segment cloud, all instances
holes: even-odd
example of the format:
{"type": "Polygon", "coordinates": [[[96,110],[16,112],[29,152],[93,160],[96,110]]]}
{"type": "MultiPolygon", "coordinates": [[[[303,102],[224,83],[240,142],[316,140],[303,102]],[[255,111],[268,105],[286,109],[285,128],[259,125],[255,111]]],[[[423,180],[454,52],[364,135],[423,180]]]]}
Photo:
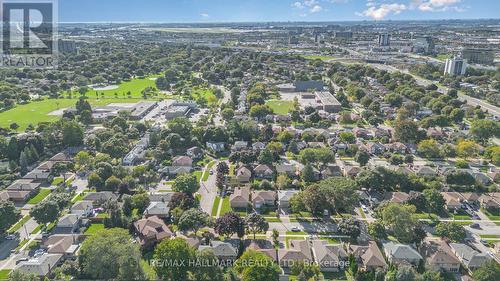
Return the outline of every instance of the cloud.
{"type": "Polygon", "coordinates": [[[355,14],[359,16],[369,17],[375,20],[382,20],[387,16],[391,14],[397,15],[404,11],[408,9],[406,5],[402,4],[395,3],[389,4],[381,4],[381,5],[377,7],[373,2],[369,1],[368,3],[371,3],[368,9],[367,9],[360,13],[358,12],[355,14]]]}
{"type": "Polygon", "coordinates": [[[209,14],[205,13],[201,13],[200,16],[203,18],[209,18],[210,17],[209,14]]]}
{"type": "Polygon", "coordinates": [[[457,6],[457,5],[461,3],[461,0],[413,0],[411,4],[411,8],[416,8],[421,11],[426,12],[442,12],[452,10],[456,10],[454,11],[460,12],[466,10],[464,9],[466,8],[457,6]]]}
{"type": "Polygon", "coordinates": [[[310,9],[311,14],[312,13],[316,13],[322,11],[323,9],[321,6],[317,5],[316,5],[314,6],[310,9]]]}

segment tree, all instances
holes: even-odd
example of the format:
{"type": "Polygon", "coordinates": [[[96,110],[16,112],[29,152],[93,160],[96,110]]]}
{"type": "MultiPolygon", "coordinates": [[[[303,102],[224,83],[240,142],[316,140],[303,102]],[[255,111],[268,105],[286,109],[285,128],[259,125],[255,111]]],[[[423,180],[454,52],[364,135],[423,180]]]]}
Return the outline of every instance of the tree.
{"type": "Polygon", "coordinates": [[[418,152],[423,156],[427,158],[440,158],[441,156],[441,149],[439,144],[436,140],[432,139],[427,139],[429,140],[424,140],[419,143],[417,149],[418,152]]]}
{"type": "Polygon", "coordinates": [[[351,237],[351,239],[356,240],[359,236],[361,234],[360,223],[359,221],[352,218],[343,218],[338,224],[338,230],[340,234],[346,235],[351,237]]]}
{"type": "Polygon", "coordinates": [[[422,212],[427,209],[427,202],[425,196],[420,192],[411,191],[409,192],[409,196],[407,202],[407,203],[412,205],[415,206],[416,210],[422,212]]]}
{"type": "Polygon", "coordinates": [[[219,234],[228,238],[235,234],[239,237],[243,237],[245,230],[245,223],[243,219],[236,213],[232,212],[229,212],[218,218],[215,223],[215,232],[219,234]]]}
{"type": "Polygon", "coordinates": [[[359,149],[355,155],[355,161],[359,163],[361,166],[365,166],[368,162],[370,158],[370,154],[365,150],[363,149],[359,149]]]}
{"type": "Polygon", "coordinates": [[[355,206],[359,200],[359,197],[357,193],[357,189],[356,182],[348,178],[340,177],[333,177],[322,181],[318,183],[323,194],[326,198],[329,203],[329,208],[333,211],[338,213],[345,212],[349,213],[353,211],[355,206]]]}
{"type": "Polygon", "coordinates": [[[48,223],[54,222],[59,216],[60,211],[59,207],[57,203],[51,200],[44,200],[38,204],[33,207],[30,212],[30,216],[34,218],[37,223],[44,225],[48,223]]]}
{"type": "Polygon", "coordinates": [[[116,177],[113,175],[112,175],[105,181],[105,185],[104,186],[105,190],[110,191],[117,191],[119,186],[122,184],[121,180],[116,177]]]}
{"type": "Polygon", "coordinates": [[[421,135],[419,132],[419,128],[417,123],[413,121],[409,120],[396,120],[395,127],[394,126],[395,132],[395,136],[398,141],[405,143],[415,143],[419,140],[421,135]]]}
{"type": "Polygon", "coordinates": [[[447,238],[453,241],[458,243],[463,241],[466,237],[466,232],[463,226],[450,222],[440,222],[436,227],[436,234],[441,237],[443,238],[447,238]]]}
{"type": "Polygon", "coordinates": [[[417,280],[417,275],[413,268],[409,266],[401,266],[396,269],[389,271],[386,276],[385,280],[388,281],[413,281],[417,280]]]}
{"type": "Polygon", "coordinates": [[[173,186],[172,184],[172,189],[177,192],[182,192],[186,193],[191,194],[195,193],[199,188],[199,184],[195,175],[193,174],[182,174],[184,175],[179,175],[174,181],[173,186]]]}
{"type": "Polygon", "coordinates": [[[211,217],[206,213],[199,209],[192,208],[185,211],[179,219],[178,224],[178,229],[182,231],[188,231],[190,230],[195,232],[199,229],[203,227],[211,225],[211,217]]]}
{"type": "Polygon", "coordinates": [[[185,239],[179,238],[169,239],[171,240],[166,239],[157,245],[153,255],[154,260],[159,261],[158,263],[153,265],[154,268],[160,278],[164,280],[176,280],[183,281],[188,280],[189,272],[193,270],[193,268],[190,262],[196,257],[195,249],[188,244],[185,239]],[[168,262],[172,263],[171,265],[163,264],[168,262]]]}
{"type": "Polygon", "coordinates": [[[368,233],[375,239],[387,239],[387,235],[386,230],[383,224],[379,222],[374,222],[368,225],[368,233]]]}
{"type": "Polygon", "coordinates": [[[475,178],[467,171],[461,170],[451,170],[445,173],[445,182],[451,185],[464,186],[473,186],[477,183],[476,182],[475,178]]]}
{"type": "Polygon", "coordinates": [[[243,281],[260,281],[264,280],[269,281],[279,281],[279,275],[281,271],[278,265],[268,256],[260,252],[252,250],[246,250],[243,254],[235,263],[234,268],[236,272],[240,275],[243,281]]]}
{"type": "Polygon", "coordinates": [[[500,280],[500,264],[498,263],[493,259],[485,263],[479,268],[475,271],[473,272],[472,276],[475,281],[485,281],[500,280]]]}
{"type": "Polygon", "coordinates": [[[139,245],[132,242],[132,238],[125,229],[116,228],[100,230],[86,239],[82,244],[80,250],[79,263],[80,271],[85,279],[94,279],[145,280],[146,277],[140,264],[141,260],[141,255],[139,245]]]}
{"type": "Polygon", "coordinates": [[[0,236],[2,236],[10,227],[12,225],[17,222],[20,216],[20,211],[17,210],[12,202],[8,201],[1,200],[0,203],[0,236]]]}
{"type": "Polygon", "coordinates": [[[415,219],[412,217],[415,212],[415,207],[410,205],[403,205],[396,203],[390,203],[385,205],[380,206],[377,211],[382,223],[389,229],[398,240],[405,243],[409,243],[413,238],[413,227],[415,224],[415,219]]]}
{"type": "Polygon", "coordinates": [[[213,263],[217,258],[211,249],[204,249],[200,251],[196,251],[195,256],[197,262],[201,264],[201,266],[196,266],[193,270],[193,274],[194,280],[198,280],[215,281],[224,280],[223,276],[224,277],[222,268],[213,263]]]}
{"type": "Polygon", "coordinates": [[[132,203],[133,207],[137,209],[137,213],[140,214],[142,214],[150,204],[150,200],[148,194],[145,192],[141,192],[143,193],[137,193],[132,196],[132,203]]]}
{"type": "Polygon", "coordinates": [[[324,193],[320,186],[315,184],[316,185],[309,185],[301,194],[301,199],[306,209],[310,212],[315,216],[322,215],[324,211],[329,209],[330,205],[324,193]]]}
{"type": "Polygon", "coordinates": [[[99,188],[102,187],[103,183],[103,181],[101,177],[95,172],[93,172],[89,175],[88,180],[88,186],[91,187],[99,188]]]}
{"type": "Polygon", "coordinates": [[[187,194],[182,192],[177,192],[172,195],[171,199],[168,203],[168,207],[172,210],[178,208],[185,210],[192,208],[195,204],[195,200],[193,196],[191,194],[187,194]]]}
{"type": "Polygon", "coordinates": [[[67,121],[63,122],[62,129],[62,137],[63,145],[66,147],[75,146],[79,146],[83,144],[84,131],[82,127],[82,126],[75,121],[69,120],[71,121],[67,121]]]}
{"type": "Polygon", "coordinates": [[[457,152],[458,156],[463,157],[461,158],[467,159],[471,157],[474,157],[478,155],[480,147],[473,141],[469,141],[463,140],[458,143],[457,148],[457,152]]]}
{"type": "Polygon", "coordinates": [[[297,280],[317,280],[322,277],[322,274],[317,264],[313,264],[301,262],[294,262],[291,268],[291,273],[296,276],[298,276],[297,280]]]}
{"type": "Polygon", "coordinates": [[[245,220],[245,224],[248,231],[254,235],[254,240],[257,232],[266,232],[269,228],[269,224],[265,219],[264,217],[254,212],[246,217],[245,220]]]}
{"type": "Polygon", "coordinates": [[[426,204],[427,207],[430,212],[438,214],[444,210],[445,203],[446,203],[443,196],[442,196],[440,192],[434,189],[425,189],[422,194],[425,198],[426,204]]]}
{"type": "Polygon", "coordinates": [[[492,137],[499,137],[500,135],[500,124],[498,124],[498,122],[492,120],[488,120],[484,119],[485,120],[475,120],[473,121],[471,126],[470,133],[478,140],[483,142],[487,140],[492,137]]]}
{"type": "Polygon", "coordinates": [[[256,105],[251,106],[249,113],[250,116],[253,117],[260,119],[261,119],[268,115],[273,113],[273,111],[269,106],[265,105],[256,104],[256,105]]]}
{"type": "Polygon", "coordinates": [[[224,120],[228,121],[226,120],[231,120],[234,116],[235,113],[233,109],[231,108],[226,108],[221,111],[221,116],[224,120]]]}
{"type": "Polygon", "coordinates": [[[274,160],[274,156],[272,152],[268,149],[267,148],[263,150],[262,150],[259,155],[258,158],[259,163],[264,164],[270,165],[272,164],[274,160]]]}
{"type": "Polygon", "coordinates": [[[302,172],[302,179],[307,183],[315,182],[317,180],[316,177],[314,170],[314,167],[310,164],[306,164],[303,169],[302,172]]]}

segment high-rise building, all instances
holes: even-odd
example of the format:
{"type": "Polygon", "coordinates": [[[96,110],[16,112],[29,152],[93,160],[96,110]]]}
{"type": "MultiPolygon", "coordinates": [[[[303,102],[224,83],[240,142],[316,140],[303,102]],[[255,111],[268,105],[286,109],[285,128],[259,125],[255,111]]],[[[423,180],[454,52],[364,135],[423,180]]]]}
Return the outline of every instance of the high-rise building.
{"type": "Polygon", "coordinates": [[[348,40],[352,39],[353,35],[353,32],[349,31],[336,31],[334,34],[334,38],[338,40],[348,40]]]}
{"type": "Polygon", "coordinates": [[[475,48],[464,48],[462,51],[461,56],[462,58],[467,60],[468,64],[469,63],[481,64],[490,65],[494,63],[494,56],[495,58],[494,51],[491,49],[475,48]]]}
{"type": "Polygon", "coordinates": [[[433,38],[429,36],[421,36],[415,38],[413,44],[413,51],[417,53],[422,53],[427,54],[434,53],[435,49],[435,47],[434,38],[433,38]]]}
{"type": "Polygon", "coordinates": [[[456,57],[451,59],[447,59],[445,65],[444,74],[455,76],[465,74],[466,68],[467,68],[467,64],[465,60],[461,58],[456,58],[456,57]]]}
{"type": "Polygon", "coordinates": [[[378,45],[381,47],[390,46],[390,34],[384,33],[378,35],[378,45]]]}

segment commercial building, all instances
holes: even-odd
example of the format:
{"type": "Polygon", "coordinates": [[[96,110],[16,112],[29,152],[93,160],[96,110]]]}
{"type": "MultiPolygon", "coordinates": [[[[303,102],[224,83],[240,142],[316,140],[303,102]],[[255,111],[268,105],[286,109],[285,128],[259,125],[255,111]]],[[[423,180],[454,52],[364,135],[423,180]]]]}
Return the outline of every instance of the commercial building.
{"type": "Polygon", "coordinates": [[[465,60],[460,58],[454,58],[450,59],[447,59],[445,65],[444,74],[446,75],[447,74],[453,76],[461,75],[465,74],[466,68],[467,68],[467,64],[465,60]]]}
{"type": "Polygon", "coordinates": [[[464,48],[461,53],[461,57],[466,60],[467,60],[468,63],[481,64],[490,65],[494,63],[495,54],[493,49],[471,48],[464,48]]]}
{"type": "Polygon", "coordinates": [[[390,46],[390,34],[384,33],[378,35],[378,45],[381,47],[386,47],[390,46]]]}
{"type": "Polygon", "coordinates": [[[426,54],[433,53],[435,50],[435,45],[434,38],[433,38],[429,36],[422,36],[420,37],[416,37],[413,43],[413,52],[418,53],[422,53],[426,54]]]}

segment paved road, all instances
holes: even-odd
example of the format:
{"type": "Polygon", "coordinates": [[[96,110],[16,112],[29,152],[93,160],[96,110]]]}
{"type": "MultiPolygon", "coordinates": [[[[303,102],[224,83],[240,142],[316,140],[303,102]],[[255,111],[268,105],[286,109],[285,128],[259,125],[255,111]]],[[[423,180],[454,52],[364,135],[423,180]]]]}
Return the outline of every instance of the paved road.
{"type": "MultiPolygon", "coordinates": [[[[200,187],[198,193],[201,195],[200,206],[205,213],[211,214],[214,202],[217,195],[218,189],[216,185],[216,175],[215,170],[217,166],[218,162],[217,162],[212,166],[212,170],[214,170],[213,174],[208,177],[207,181],[203,181],[203,179],[200,179],[200,187]]],[[[207,169],[208,164],[204,167],[203,172],[207,169]]]]}

